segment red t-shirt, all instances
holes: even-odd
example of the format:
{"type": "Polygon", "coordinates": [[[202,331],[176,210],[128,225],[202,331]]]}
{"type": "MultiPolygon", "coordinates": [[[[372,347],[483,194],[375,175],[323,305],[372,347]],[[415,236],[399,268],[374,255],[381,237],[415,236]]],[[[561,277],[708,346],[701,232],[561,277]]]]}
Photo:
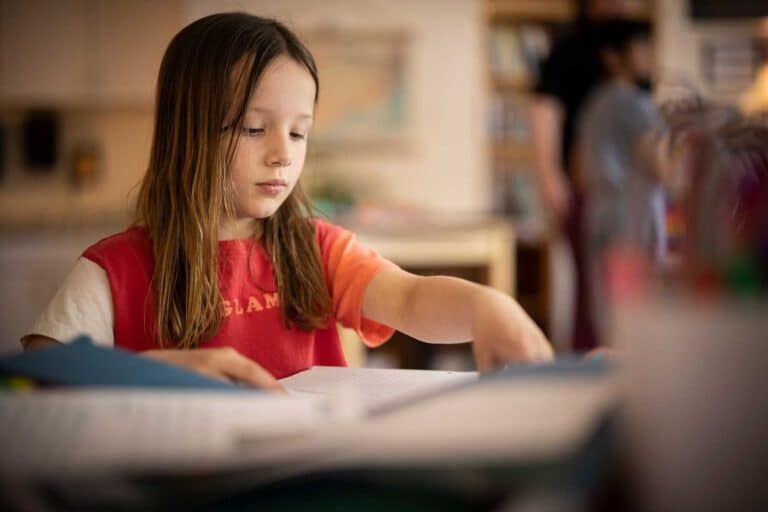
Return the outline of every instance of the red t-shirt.
{"type": "MultiPolygon", "coordinates": [[[[316,365],[346,366],[335,322],[356,330],[368,346],[379,346],[393,334],[394,329],[361,317],[361,303],[367,285],[381,267],[390,263],[373,251],[358,244],[352,232],[320,220],[315,220],[315,238],[319,246],[325,280],[332,298],[333,316],[327,328],[304,331],[297,328],[288,329],[284,326],[271,263],[263,246],[251,240],[219,241],[219,281],[224,307],[224,320],[218,333],[200,347],[230,346],[261,365],[278,379],[316,365]],[[247,258],[251,244],[251,274],[247,268],[247,258]]],[[[114,314],[114,334],[115,346],[137,351],[157,348],[154,338],[154,311],[150,284],[154,266],[152,246],[146,230],[140,226],[132,228],[99,241],[84,252],[83,256],[104,268],[110,284],[114,314]]]]}

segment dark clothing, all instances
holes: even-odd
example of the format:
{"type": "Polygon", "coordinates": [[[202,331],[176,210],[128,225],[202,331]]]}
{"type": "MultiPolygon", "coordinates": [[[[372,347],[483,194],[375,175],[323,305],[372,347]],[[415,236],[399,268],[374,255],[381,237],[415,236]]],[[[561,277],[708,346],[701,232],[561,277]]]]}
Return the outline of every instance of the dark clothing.
{"type": "MultiPolygon", "coordinates": [[[[562,151],[562,168],[573,185],[573,167],[570,161],[572,146],[576,139],[575,131],[580,112],[590,94],[602,77],[602,69],[595,35],[595,25],[585,24],[579,29],[557,41],[549,57],[542,65],[540,76],[535,92],[540,95],[553,97],[561,103],[564,111],[564,121],[561,129],[562,151]]],[[[574,312],[571,348],[577,351],[589,350],[601,344],[593,320],[591,295],[583,246],[584,234],[584,203],[580,192],[573,186],[572,209],[561,228],[568,239],[573,252],[575,277],[574,298],[574,312]]]]}
{"type": "Polygon", "coordinates": [[[572,173],[569,161],[577,119],[581,108],[593,88],[601,78],[602,72],[597,44],[594,35],[594,26],[587,25],[557,41],[548,59],[544,61],[541,69],[540,78],[535,90],[537,94],[554,97],[562,104],[564,111],[564,123],[562,127],[562,157],[563,169],[570,178],[572,173]]]}
{"type": "Polygon", "coordinates": [[[581,191],[574,189],[571,206],[571,214],[563,221],[562,229],[570,245],[572,251],[574,267],[574,290],[573,323],[570,343],[571,349],[577,352],[586,352],[600,346],[602,342],[598,326],[595,321],[595,305],[593,301],[593,291],[588,270],[587,251],[584,245],[586,237],[586,224],[585,220],[586,198],[581,191]]]}

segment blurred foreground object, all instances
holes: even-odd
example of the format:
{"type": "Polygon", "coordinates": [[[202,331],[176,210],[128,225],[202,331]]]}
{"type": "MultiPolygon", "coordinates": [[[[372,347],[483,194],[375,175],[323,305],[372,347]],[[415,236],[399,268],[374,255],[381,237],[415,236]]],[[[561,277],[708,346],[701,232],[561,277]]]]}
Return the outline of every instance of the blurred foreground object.
{"type": "MultiPolygon", "coordinates": [[[[643,510],[712,510],[747,511],[768,509],[768,446],[765,441],[768,424],[768,405],[762,397],[768,384],[768,116],[743,116],[737,112],[693,103],[668,109],[671,163],[676,166],[677,195],[682,205],[685,228],[681,263],[659,279],[645,279],[646,286],[634,289],[636,293],[617,294],[618,309],[613,339],[625,350],[627,405],[624,416],[633,464],[633,479],[643,510]]],[[[617,291],[625,291],[621,284],[638,280],[615,279],[617,291]]],[[[623,269],[642,273],[642,266],[624,265],[623,269]]]]}

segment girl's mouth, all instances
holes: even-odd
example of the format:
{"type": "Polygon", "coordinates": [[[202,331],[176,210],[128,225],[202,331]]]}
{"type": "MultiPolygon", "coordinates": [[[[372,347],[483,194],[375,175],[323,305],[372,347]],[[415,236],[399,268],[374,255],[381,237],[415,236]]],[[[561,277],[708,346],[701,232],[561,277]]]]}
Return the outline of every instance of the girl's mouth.
{"type": "Polygon", "coordinates": [[[287,183],[283,180],[271,180],[267,181],[256,183],[256,185],[259,189],[269,195],[277,195],[281,192],[287,187],[287,183]]]}

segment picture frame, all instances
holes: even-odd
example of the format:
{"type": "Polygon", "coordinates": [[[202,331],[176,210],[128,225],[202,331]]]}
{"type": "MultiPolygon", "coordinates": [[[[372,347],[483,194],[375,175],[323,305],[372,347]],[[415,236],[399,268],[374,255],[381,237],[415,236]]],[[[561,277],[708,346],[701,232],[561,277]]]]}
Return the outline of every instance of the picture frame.
{"type": "Polygon", "coordinates": [[[314,27],[301,31],[302,37],[316,60],[320,81],[318,106],[312,138],[326,149],[373,152],[407,149],[411,146],[413,135],[412,99],[409,60],[411,38],[406,30],[398,29],[380,29],[324,27],[314,27]]]}

